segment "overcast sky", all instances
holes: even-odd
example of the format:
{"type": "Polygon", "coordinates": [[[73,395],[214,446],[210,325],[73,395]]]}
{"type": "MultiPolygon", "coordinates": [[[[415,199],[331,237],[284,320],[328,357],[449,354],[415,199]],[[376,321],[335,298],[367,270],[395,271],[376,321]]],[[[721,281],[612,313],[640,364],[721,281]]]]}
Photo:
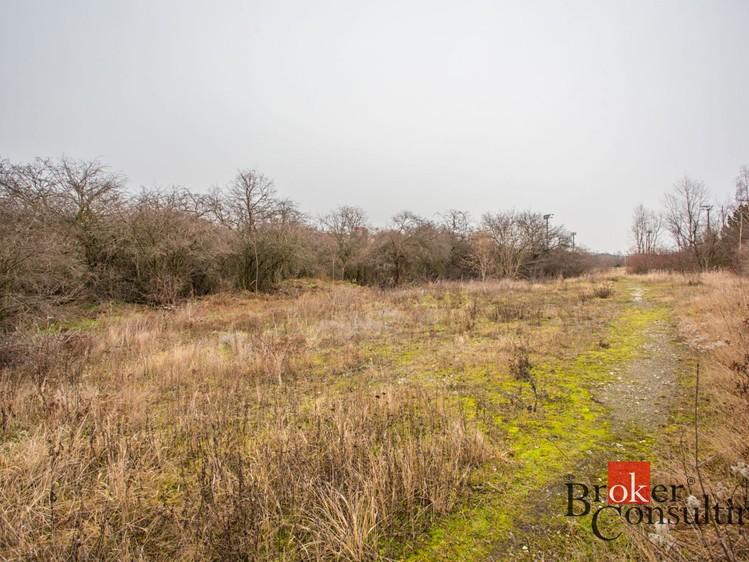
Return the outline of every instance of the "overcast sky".
{"type": "Polygon", "coordinates": [[[729,198],[739,166],[749,163],[749,1],[591,2],[355,1],[66,1],[0,0],[0,155],[17,161],[45,155],[100,159],[127,176],[129,187],[182,185],[199,190],[227,183],[239,167],[255,168],[275,179],[279,191],[314,217],[342,203],[363,207],[374,225],[386,224],[392,215],[406,208],[428,217],[451,207],[467,210],[477,219],[484,211],[515,208],[555,213],[555,220],[578,232],[578,242],[597,250],[626,250],[631,207],[640,202],[657,207],[674,181],[685,174],[705,181],[718,202],[729,198]]]}

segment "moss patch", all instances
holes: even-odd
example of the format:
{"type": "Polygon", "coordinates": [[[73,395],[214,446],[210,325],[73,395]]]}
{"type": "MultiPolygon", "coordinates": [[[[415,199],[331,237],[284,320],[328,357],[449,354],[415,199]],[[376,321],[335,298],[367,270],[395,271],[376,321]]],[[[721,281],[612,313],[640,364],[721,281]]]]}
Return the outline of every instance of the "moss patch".
{"type": "MultiPolygon", "coordinates": [[[[618,313],[605,332],[606,348],[596,344],[570,361],[534,359],[533,375],[545,394],[538,411],[518,410],[518,404],[508,404],[508,396],[518,396],[522,385],[503,374],[482,378],[475,373],[467,373],[466,379],[475,382],[483,378],[485,382],[479,395],[493,414],[490,424],[501,433],[510,448],[510,465],[496,463],[484,467],[473,476],[475,487],[480,490],[463,509],[439,522],[409,560],[476,560],[488,556],[496,547],[522,531],[518,529],[519,519],[534,518],[527,500],[533,493],[560,482],[567,473],[577,474],[581,466],[593,468],[613,450],[619,459],[637,459],[651,449],[652,438],[634,430],[616,436],[613,432],[606,408],[592,399],[595,387],[610,380],[612,370],[635,358],[645,339],[644,331],[650,324],[667,316],[669,310],[662,306],[635,306],[622,299],[620,290],[617,296],[618,313]]],[[[555,540],[589,541],[589,548],[601,548],[590,533],[577,533],[568,529],[555,540]]],[[[576,518],[574,524],[590,526],[584,518],[576,518]]],[[[560,505],[554,515],[564,514],[560,505]]],[[[607,549],[623,547],[608,544],[607,549]]]]}

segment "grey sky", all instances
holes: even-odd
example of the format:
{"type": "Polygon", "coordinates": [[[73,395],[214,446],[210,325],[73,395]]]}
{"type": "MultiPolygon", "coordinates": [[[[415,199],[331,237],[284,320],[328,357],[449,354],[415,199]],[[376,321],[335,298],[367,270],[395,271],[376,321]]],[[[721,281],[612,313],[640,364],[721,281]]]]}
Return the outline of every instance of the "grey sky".
{"type": "Polygon", "coordinates": [[[469,210],[476,219],[485,210],[530,208],[555,214],[555,219],[577,232],[580,243],[599,250],[625,250],[631,209],[638,201],[655,207],[674,181],[685,174],[704,180],[720,202],[733,193],[733,180],[741,164],[749,164],[749,1],[604,2],[338,1],[66,1],[0,0],[0,154],[18,161],[44,156],[98,157],[129,178],[129,186],[181,184],[197,190],[228,182],[238,167],[253,167],[274,178],[280,191],[314,216],[342,203],[363,206],[374,224],[382,224],[404,208],[428,216],[451,207],[469,210]]]}

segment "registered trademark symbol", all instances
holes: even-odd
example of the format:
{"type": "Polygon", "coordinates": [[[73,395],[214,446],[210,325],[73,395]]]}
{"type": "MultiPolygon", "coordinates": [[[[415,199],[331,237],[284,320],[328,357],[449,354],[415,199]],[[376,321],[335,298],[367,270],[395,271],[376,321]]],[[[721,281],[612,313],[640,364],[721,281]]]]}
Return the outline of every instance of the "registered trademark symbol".
{"type": "Polygon", "coordinates": [[[696,482],[695,478],[690,476],[690,477],[687,478],[687,482],[690,486],[695,484],[696,482]]]}

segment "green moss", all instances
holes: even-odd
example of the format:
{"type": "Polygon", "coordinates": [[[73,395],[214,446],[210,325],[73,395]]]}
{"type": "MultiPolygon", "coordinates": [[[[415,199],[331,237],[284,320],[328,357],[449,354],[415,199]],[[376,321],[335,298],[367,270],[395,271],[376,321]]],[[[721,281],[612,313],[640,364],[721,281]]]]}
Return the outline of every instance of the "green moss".
{"type": "Polygon", "coordinates": [[[97,327],[99,323],[99,319],[87,318],[80,318],[57,323],[51,323],[43,332],[56,333],[68,331],[84,331],[91,330],[97,327]]]}
{"type": "MultiPolygon", "coordinates": [[[[475,560],[487,556],[497,544],[509,539],[511,531],[517,533],[515,521],[523,516],[529,495],[559,481],[565,473],[573,473],[590,458],[604,458],[614,440],[623,443],[620,455],[626,458],[638,458],[653,446],[652,437],[637,431],[627,431],[625,435],[614,435],[605,407],[591,399],[593,385],[609,381],[612,368],[634,359],[644,341],[644,329],[651,323],[666,317],[668,310],[662,306],[630,306],[620,285],[615,305],[621,310],[606,331],[607,348],[594,345],[567,363],[536,358],[533,373],[539,387],[545,389],[546,395],[537,412],[521,410],[508,404],[507,396],[518,396],[524,385],[500,374],[488,378],[482,369],[465,372],[461,379],[493,406],[494,422],[510,449],[510,467],[501,462],[486,466],[474,475],[476,482],[487,492],[475,494],[463,510],[444,519],[433,528],[428,538],[408,560],[475,560]]],[[[580,534],[578,541],[595,541],[589,532],[580,534]]],[[[578,525],[590,524],[575,518],[578,525]]],[[[606,548],[627,548],[620,545],[606,548]]]]}

